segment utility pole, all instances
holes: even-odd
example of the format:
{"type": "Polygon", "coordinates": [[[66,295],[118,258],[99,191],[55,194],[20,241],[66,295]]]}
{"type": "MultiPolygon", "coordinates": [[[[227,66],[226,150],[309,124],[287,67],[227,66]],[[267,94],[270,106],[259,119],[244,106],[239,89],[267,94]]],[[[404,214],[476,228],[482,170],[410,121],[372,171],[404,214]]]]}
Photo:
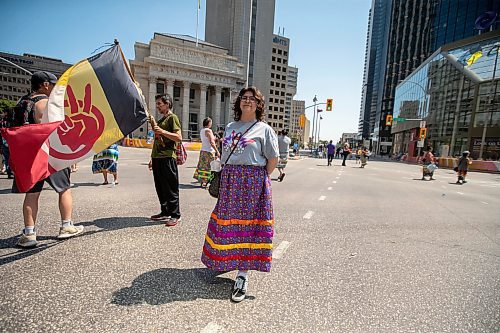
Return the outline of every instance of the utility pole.
{"type": "Polygon", "coordinates": [[[315,135],[316,127],[315,127],[316,111],[317,99],[316,94],[313,99],[314,105],[313,122],[312,140],[311,149],[311,154],[314,145],[315,139],[315,135]]]}

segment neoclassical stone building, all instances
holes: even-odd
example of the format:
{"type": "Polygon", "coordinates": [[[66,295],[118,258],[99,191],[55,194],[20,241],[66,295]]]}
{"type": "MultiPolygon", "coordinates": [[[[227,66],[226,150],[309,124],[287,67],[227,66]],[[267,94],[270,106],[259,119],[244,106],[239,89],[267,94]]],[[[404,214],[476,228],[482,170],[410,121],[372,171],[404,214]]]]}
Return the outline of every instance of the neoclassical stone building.
{"type": "MultiPolygon", "coordinates": [[[[130,61],[132,72],[139,83],[150,108],[151,114],[158,118],[155,106],[155,94],[169,93],[174,98],[174,112],[179,118],[181,122],[183,139],[197,139],[202,125],[203,119],[208,116],[213,119],[213,130],[223,128],[225,124],[233,120],[232,103],[238,92],[244,85],[245,81],[244,66],[238,62],[238,58],[228,55],[227,49],[202,41],[198,41],[198,46],[192,36],[156,33],[149,44],[135,43],[135,59],[130,61]]],[[[145,124],[132,134],[136,137],[146,137],[150,124],[145,124]]]]}

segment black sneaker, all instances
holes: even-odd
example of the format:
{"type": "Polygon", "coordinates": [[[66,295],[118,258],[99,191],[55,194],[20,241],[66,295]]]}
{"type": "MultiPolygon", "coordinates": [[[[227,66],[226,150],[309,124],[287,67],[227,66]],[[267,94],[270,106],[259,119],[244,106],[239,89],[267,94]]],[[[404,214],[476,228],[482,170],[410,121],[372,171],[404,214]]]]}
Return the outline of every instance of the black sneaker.
{"type": "Polygon", "coordinates": [[[245,299],[246,295],[248,282],[247,283],[247,278],[242,276],[237,276],[233,289],[232,293],[231,298],[232,301],[238,303],[245,299]]]}
{"type": "Polygon", "coordinates": [[[158,213],[160,214],[152,215],[150,218],[150,220],[155,221],[165,221],[169,219],[171,217],[162,213],[158,213]]]}

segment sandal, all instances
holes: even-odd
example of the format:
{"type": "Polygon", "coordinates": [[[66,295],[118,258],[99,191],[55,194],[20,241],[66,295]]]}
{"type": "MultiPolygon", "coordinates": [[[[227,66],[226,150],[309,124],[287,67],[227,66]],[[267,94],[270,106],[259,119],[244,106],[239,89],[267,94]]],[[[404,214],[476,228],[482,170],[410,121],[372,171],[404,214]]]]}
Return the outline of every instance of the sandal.
{"type": "Polygon", "coordinates": [[[108,183],[110,182],[106,181],[101,184],[104,185],[110,184],[108,183]]]}

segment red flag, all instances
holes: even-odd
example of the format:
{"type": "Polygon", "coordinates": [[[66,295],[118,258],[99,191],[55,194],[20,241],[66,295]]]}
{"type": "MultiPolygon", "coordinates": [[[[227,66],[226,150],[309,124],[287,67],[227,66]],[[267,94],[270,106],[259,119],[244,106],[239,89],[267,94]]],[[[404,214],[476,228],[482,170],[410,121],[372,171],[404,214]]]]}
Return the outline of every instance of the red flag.
{"type": "Polygon", "coordinates": [[[62,122],[52,122],[50,123],[25,125],[25,126],[2,129],[2,136],[8,141],[10,154],[9,164],[15,175],[16,185],[20,192],[26,192],[36,184],[40,180],[45,178],[50,175],[48,160],[48,146],[47,144],[49,136],[62,122]]]}

